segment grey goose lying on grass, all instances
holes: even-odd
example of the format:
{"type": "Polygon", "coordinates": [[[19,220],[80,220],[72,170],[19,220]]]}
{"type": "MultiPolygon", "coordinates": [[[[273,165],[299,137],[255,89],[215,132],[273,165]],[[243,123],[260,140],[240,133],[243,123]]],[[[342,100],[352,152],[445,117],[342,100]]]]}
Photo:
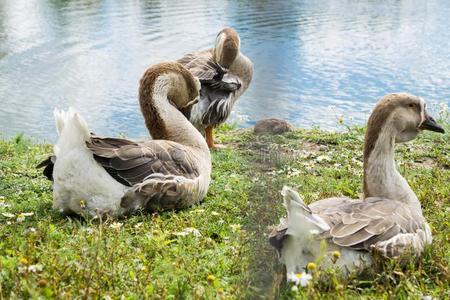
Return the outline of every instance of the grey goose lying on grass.
{"type": "MultiPolygon", "coordinates": [[[[345,271],[373,263],[371,253],[372,249],[388,257],[396,257],[406,253],[420,254],[426,245],[430,244],[432,240],[430,228],[423,216],[419,200],[407,182],[396,169],[394,158],[394,143],[411,141],[423,130],[428,130],[444,133],[444,129],[437,124],[427,113],[425,103],[421,98],[403,93],[387,95],[379,101],[369,119],[365,137],[364,160],[364,200],[354,200],[347,198],[331,198],[318,201],[308,205],[303,202],[298,193],[288,187],[283,188],[284,205],[287,211],[287,217],[282,219],[278,227],[271,233],[269,240],[278,252],[281,262],[285,264],[288,275],[302,272],[309,262],[314,262],[321,253],[320,244],[323,239],[327,242],[328,251],[340,251],[341,256],[335,263],[345,271]]],[[[331,264],[332,258],[328,259],[325,264],[331,264]]]]}
{"type": "Polygon", "coordinates": [[[150,67],[145,73],[140,81],[139,98],[141,109],[147,126],[154,140],[139,142],[116,138],[103,138],[91,134],[86,123],[78,113],[71,109],[67,112],[54,111],[59,138],[54,148],[54,156],[41,163],[41,167],[45,167],[44,174],[53,180],[54,208],[66,214],[97,215],[105,214],[116,216],[129,214],[139,209],[157,210],[162,209],[183,208],[199,201],[206,195],[210,181],[211,167],[211,160],[208,147],[203,137],[185,117],[180,111],[198,101],[200,82],[179,63],[162,63],[150,67]]]}

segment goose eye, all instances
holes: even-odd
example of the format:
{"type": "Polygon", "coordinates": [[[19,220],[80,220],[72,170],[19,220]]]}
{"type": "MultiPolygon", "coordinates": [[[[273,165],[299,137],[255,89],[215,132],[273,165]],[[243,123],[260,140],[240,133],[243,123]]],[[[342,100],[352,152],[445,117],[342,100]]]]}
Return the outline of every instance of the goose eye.
{"type": "Polygon", "coordinates": [[[416,105],[414,103],[410,103],[408,106],[411,108],[414,108],[416,105]]]}

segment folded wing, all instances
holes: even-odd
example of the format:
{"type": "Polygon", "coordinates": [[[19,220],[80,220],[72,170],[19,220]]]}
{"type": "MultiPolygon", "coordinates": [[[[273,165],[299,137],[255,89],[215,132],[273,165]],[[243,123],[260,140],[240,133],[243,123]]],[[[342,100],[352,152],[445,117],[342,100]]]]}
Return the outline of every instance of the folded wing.
{"type": "MultiPolygon", "coordinates": [[[[372,197],[364,200],[352,200],[348,198],[330,198],[315,202],[308,206],[312,214],[318,216],[328,224],[331,229],[320,232],[317,238],[326,239],[339,246],[359,250],[367,251],[374,249],[378,251],[383,255],[389,257],[397,257],[408,251],[412,253],[419,253],[423,251],[424,246],[431,243],[431,233],[428,225],[422,215],[402,202],[376,197],[372,197]]],[[[290,219],[288,214],[288,218],[281,219],[279,226],[270,233],[269,241],[277,250],[280,255],[284,239],[289,235],[288,225],[296,221],[290,219]]],[[[310,234],[308,231],[303,234],[310,234]]]]}
{"type": "Polygon", "coordinates": [[[232,74],[228,73],[228,70],[219,65],[213,58],[212,49],[197,53],[187,54],[177,61],[182,64],[195,76],[199,79],[202,85],[200,93],[200,102],[188,112],[182,112],[195,124],[205,126],[214,126],[223,123],[228,117],[231,112],[233,105],[233,93],[242,86],[238,78],[232,74]]]}
{"type": "Polygon", "coordinates": [[[122,200],[121,206],[131,211],[142,208],[162,209],[173,208],[180,208],[190,204],[190,195],[194,192],[196,179],[199,175],[199,171],[185,150],[176,143],[168,141],[150,141],[139,143],[121,139],[92,136],[91,141],[86,144],[94,155],[94,159],[117,181],[132,188],[125,195],[122,200]],[[180,199],[187,201],[180,203],[180,199]]]}
{"type": "Polygon", "coordinates": [[[378,249],[384,256],[394,257],[400,255],[409,248],[415,251],[417,250],[422,251],[425,243],[427,243],[425,235],[427,226],[423,216],[418,213],[407,205],[401,202],[382,198],[373,197],[360,201],[354,202],[350,200],[338,206],[326,208],[324,206],[312,207],[313,212],[318,214],[332,227],[329,231],[322,233],[322,238],[331,238],[334,244],[344,247],[348,247],[357,250],[369,250],[373,248],[378,249]]]}
{"type": "Polygon", "coordinates": [[[201,83],[213,83],[222,80],[223,76],[228,70],[219,65],[213,58],[212,51],[211,49],[196,53],[191,53],[187,54],[178,60],[177,61],[187,68],[193,75],[199,79],[201,83]]]}

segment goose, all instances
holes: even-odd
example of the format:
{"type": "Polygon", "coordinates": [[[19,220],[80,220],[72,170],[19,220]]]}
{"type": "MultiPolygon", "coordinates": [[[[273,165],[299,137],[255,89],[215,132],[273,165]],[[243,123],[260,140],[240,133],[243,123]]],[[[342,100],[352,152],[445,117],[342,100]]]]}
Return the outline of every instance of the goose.
{"type": "Polygon", "coordinates": [[[200,82],[185,68],[179,62],[157,64],[147,69],[140,81],[139,96],[140,107],[147,127],[153,139],[138,142],[120,138],[102,137],[91,134],[85,121],[80,114],[71,108],[67,111],[55,110],[54,114],[59,137],[54,147],[54,155],[41,163],[38,167],[45,167],[44,174],[53,181],[53,208],[65,214],[75,214],[92,216],[107,215],[114,217],[121,217],[142,209],[150,210],[181,209],[198,202],[206,195],[210,181],[211,169],[211,161],[209,149],[203,137],[180,111],[198,101],[200,82]]]}
{"type": "Polygon", "coordinates": [[[213,149],[223,147],[223,145],[214,143],[213,128],[223,123],[229,116],[233,107],[238,99],[247,89],[251,82],[253,74],[253,64],[247,57],[240,52],[240,39],[238,34],[233,28],[224,28],[217,35],[214,48],[194,53],[186,54],[177,61],[183,65],[195,76],[199,78],[202,85],[200,93],[200,100],[189,109],[184,111],[185,114],[198,130],[204,133],[209,147],[213,149]]]}
{"type": "Polygon", "coordinates": [[[394,144],[412,140],[424,129],[444,133],[444,129],[427,113],[424,99],[405,93],[397,93],[384,96],[376,105],[368,121],[364,149],[364,197],[361,201],[347,198],[333,198],[325,199],[306,205],[296,191],[286,185],[281,191],[288,217],[281,219],[279,224],[269,236],[269,242],[277,251],[279,259],[285,266],[289,278],[295,273],[302,273],[309,262],[314,262],[321,254],[321,242],[326,241],[328,251],[340,251],[336,256],[326,255],[323,262],[325,266],[334,264],[345,272],[369,266],[373,263],[372,250],[386,257],[397,258],[407,253],[418,255],[423,251],[424,247],[432,242],[430,227],[424,218],[419,200],[407,182],[396,169],[394,157],[394,144]]]}

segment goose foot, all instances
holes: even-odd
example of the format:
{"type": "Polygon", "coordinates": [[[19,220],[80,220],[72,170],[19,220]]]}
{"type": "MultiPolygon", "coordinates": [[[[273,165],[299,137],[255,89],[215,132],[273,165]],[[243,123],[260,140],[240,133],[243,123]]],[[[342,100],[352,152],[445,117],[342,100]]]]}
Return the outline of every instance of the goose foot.
{"type": "Polygon", "coordinates": [[[205,128],[205,133],[206,141],[208,146],[210,150],[221,149],[226,148],[226,146],[220,144],[216,144],[214,143],[213,130],[214,127],[213,126],[209,126],[205,128]]]}
{"type": "Polygon", "coordinates": [[[215,150],[221,149],[225,149],[228,147],[222,144],[215,144],[211,147],[210,148],[210,149],[215,150]]]}

